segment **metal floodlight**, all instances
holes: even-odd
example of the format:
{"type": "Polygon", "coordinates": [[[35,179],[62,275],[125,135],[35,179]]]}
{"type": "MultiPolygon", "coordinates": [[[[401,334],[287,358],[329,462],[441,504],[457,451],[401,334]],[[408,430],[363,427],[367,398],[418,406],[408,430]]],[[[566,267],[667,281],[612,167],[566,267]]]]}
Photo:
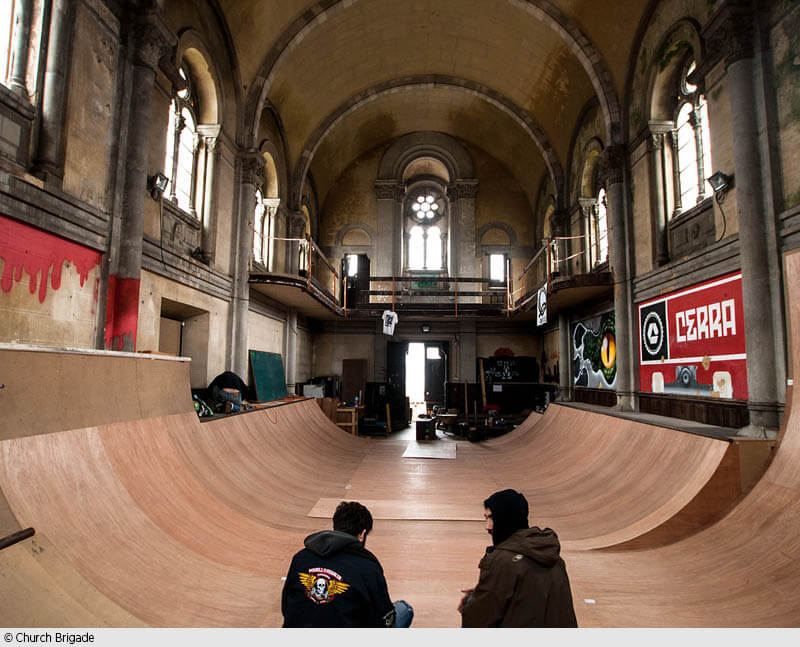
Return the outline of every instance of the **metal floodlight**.
{"type": "Polygon", "coordinates": [[[147,188],[153,200],[158,201],[168,186],[169,180],[163,173],[159,172],[154,175],[147,177],[147,188]]]}
{"type": "Polygon", "coordinates": [[[711,176],[707,180],[711,187],[718,202],[722,202],[727,192],[733,183],[733,176],[730,176],[721,171],[717,171],[711,176]]]}
{"type": "Polygon", "coordinates": [[[422,325],[421,329],[423,333],[429,333],[431,332],[431,328],[430,325],[422,325]]]}

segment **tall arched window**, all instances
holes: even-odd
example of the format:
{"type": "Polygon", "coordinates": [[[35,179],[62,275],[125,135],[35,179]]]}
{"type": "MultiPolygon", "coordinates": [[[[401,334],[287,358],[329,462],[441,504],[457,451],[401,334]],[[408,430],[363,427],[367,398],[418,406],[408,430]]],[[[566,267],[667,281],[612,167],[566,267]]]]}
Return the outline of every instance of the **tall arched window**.
{"type": "Polygon", "coordinates": [[[10,69],[12,60],[11,51],[14,22],[15,0],[6,0],[0,8],[0,83],[7,84],[9,78],[11,73],[10,69]]]}
{"type": "Polygon", "coordinates": [[[431,186],[426,186],[410,192],[405,202],[406,224],[406,247],[405,260],[407,269],[412,270],[442,272],[445,268],[445,252],[446,238],[443,230],[445,223],[446,201],[441,191],[431,186]]]}
{"type": "Polygon", "coordinates": [[[183,210],[195,216],[197,211],[195,201],[197,179],[196,177],[199,140],[197,130],[197,100],[192,86],[191,77],[187,72],[185,67],[181,67],[178,72],[187,83],[187,88],[177,91],[171,102],[167,136],[164,169],[170,179],[169,198],[183,210]]]}
{"type": "Polygon", "coordinates": [[[604,188],[600,188],[597,199],[595,223],[596,223],[596,246],[597,250],[598,264],[606,262],[608,258],[608,231],[607,212],[606,193],[604,188]]]}
{"type": "Polygon", "coordinates": [[[675,121],[675,137],[673,162],[676,166],[679,191],[675,193],[681,203],[676,205],[675,213],[691,208],[706,197],[706,178],[711,175],[711,158],[708,111],[705,98],[698,90],[697,86],[690,83],[688,77],[696,68],[693,60],[684,69],[680,77],[677,110],[675,121]]]}

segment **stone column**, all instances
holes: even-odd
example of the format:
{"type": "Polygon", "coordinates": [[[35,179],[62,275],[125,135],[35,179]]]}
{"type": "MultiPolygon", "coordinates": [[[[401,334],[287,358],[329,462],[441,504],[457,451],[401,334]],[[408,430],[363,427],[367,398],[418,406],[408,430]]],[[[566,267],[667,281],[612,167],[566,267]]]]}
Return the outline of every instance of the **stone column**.
{"type": "Polygon", "coordinates": [[[582,224],[581,228],[583,239],[583,244],[584,250],[583,259],[584,273],[588,273],[593,269],[596,252],[595,247],[595,243],[591,235],[594,227],[594,211],[597,201],[593,198],[580,197],[578,201],[580,207],[582,218],[581,222],[582,224]]]}
{"type": "Polygon", "coordinates": [[[177,41],[159,15],[153,12],[144,12],[134,23],[129,41],[133,68],[124,180],[123,186],[118,259],[116,269],[109,277],[106,322],[106,347],[118,350],[135,351],[138,320],[139,286],[141,273],[145,198],[147,194],[147,183],[152,115],[152,100],[155,76],[160,60],[169,54],[177,41]]]}
{"type": "Polygon", "coordinates": [[[400,276],[402,272],[402,236],[403,232],[402,219],[402,204],[405,194],[405,188],[403,184],[394,180],[375,180],[374,187],[377,200],[377,221],[376,240],[372,241],[376,257],[371,264],[371,275],[376,276],[400,276]]]}
{"type": "Polygon", "coordinates": [[[755,19],[750,2],[727,2],[711,20],[704,32],[708,45],[709,57],[724,56],[728,80],[732,120],[733,154],[735,171],[747,359],[748,399],[750,426],[744,434],[761,435],[768,429],[777,429],[779,420],[777,394],[775,338],[771,319],[773,292],[769,274],[767,209],[764,202],[753,68],[753,35],[755,19]]]}
{"type": "Polygon", "coordinates": [[[634,399],[633,364],[636,357],[630,325],[632,308],[630,295],[628,254],[624,197],[624,168],[626,152],[623,146],[609,146],[604,151],[600,161],[599,177],[606,190],[607,206],[610,234],[610,262],[613,274],[617,355],[617,375],[616,380],[617,408],[621,410],[634,410],[634,399]]]}
{"type": "Polygon", "coordinates": [[[668,134],[672,154],[673,188],[673,204],[672,219],[680,214],[683,208],[682,202],[679,165],[677,161],[678,160],[679,140],[677,129],[671,129],[668,134]]]}
{"type": "Polygon", "coordinates": [[[466,380],[470,382],[476,382],[477,341],[476,328],[476,323],[474,319],[461,319],[460,324],[459,341],[459,377],[462,382],[466,380]]]}
{"type": "Polygon", "coordinates": [[[215,254],[217,224],[216,220],[217,206],[217,177],[216,168],[219,155],[218,137],[220,130],[219,124],[212,126],[200,126],[198,129],[203,138],[203,147],[205,155],[204,176],[204,198],[201,202],[202,211],[200,215],[202,230],[201,246],[210,261],[214,260],[215,254]]]}
{"type": "Polygon", "coordinates": [[[572,345],[569,327],[569,320],[566,312],[562,311],[559,314],[559,400],[566,401],[570,401],[572,384],[571,379],[571,351],[572,345]]]}
{"type": "Polygon", "coordinates": [[[290,396],[296,393],[297,353],[297,312],[291,309],[287,314],[284,332],[284,340],[285,362],[287,392],[290,396]]]}
{"type": "Polygon", "coordinates": [[[26,82],[31,23],[32,9],[32,0],[17,0],[15,7],[15,13],[14,20],[17,26],[14,32],[11,50],[13,54],[13,66],[9,80],[10,87],[27,101],[28,93],[26,82]]]}
{"type": "MultiPolygon", "coordinates": [[[[290,274],[297,275],[301,269],[306,269],[300,267],[300,252],[301,246],[305,243],[297,241],[303,239],[305,235],[306,217],[303,211],[286,210],[286,238],[295,239],[287,242],[286,247],[286,256],[285,271],[290,274]]],[[[306,251],[310,254],[310,249],[306,251]]]]}
{"type": "MultiPolygon", "coordinates": [[[[53,0],[49,36],[49,44],[46,59],[46,67],[42,92],[41,117],[38,146],[34,167],[34,173],[48,181],[54,181],[59,184],[63,177],[64,151],[64,130],[67,75],[71,58],[71,46],[75,15],[75,3],[70,0],[53,0]]],[[[152,80],[148,96],[151,100],[152,80]]]]}
{"type": "Polygon", "coordinates": [[[249,274],[253,243],[253,226],[256,203],[256,191],[264,186],[265,160],[257,150],[248,150],[241,153],[238,157],[240,184],[237,241],[234,270],[234,287],[233,294],[231,354],[231,370],[244,379],[248,373],[248,324],[249,302],[249,274]]]}
{"type": "Polygon", "coordinates": [[[657,265],[662,266],[669,262],[668,221],[668,211],[666,201],[666,180],[665,176],[667,163],[665,145],[665,134],[673,128],[673,123],[650,122],[650,137],[648,143],[648,154],[650,166],[650,202],[656,230],[656,245],[657,265]]]}
{"type": "MultiPolygon", "coordinates": [[[[475,204],[478,190],[478,181],[473,179],[459,179],[447,186],[447,194],[450,204],[450,218],[449,233],[451,242],[449,260],[450,275],[454,277],[478,277],[476,250],[475,204]]],[[[462,289],[467,290],[475,289],[464,285],[462,289]]]]}

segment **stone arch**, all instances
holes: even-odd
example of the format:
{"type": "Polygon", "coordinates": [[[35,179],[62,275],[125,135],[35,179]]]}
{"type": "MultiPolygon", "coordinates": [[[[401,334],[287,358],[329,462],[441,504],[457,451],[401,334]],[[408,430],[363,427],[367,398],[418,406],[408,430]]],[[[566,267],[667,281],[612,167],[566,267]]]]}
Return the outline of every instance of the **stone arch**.
{"type": "Polygon", "coordinates": [[[585,198],[594,197],[599,189],[597,174],[597,165],[604,147],[601,141],[595,137],[590,140],[586,145],[582,153],[582,161],[580,167],[580,177],[578,178],[577,194],[579,198],[585,198]]]}
{"type": "Polygon", "coordinates": [[[443,164],[447,170],[450,182],[456,179],[469,178],[474,177],[474,169],[471,157],[465,148],[451,136],[438,132],[416,132],[399,137],[384,154],[380,162],[376,180],[396,180],[401,181],[405,170],[414,160],[425,156],[434,158],[443,164]]]}
{"type": "MultiPolygon", "coordinates": [[[[620,144],[623,140],[620,103],[610,73],[599,52],[577,24],[568,17],[549,0],[506,0],[512,5],[534,16],[558,34],[565,42],[587,73],[600,103],[606,126],[606,137],[610,143],[620,144]]],[[[360,0],[320,0],[310,7],[287,27],[266,55],[252,84],[245,104],[245,123],[255,127],[261,110],[265,103],[273,81],[285,55],[297,47],[313,29],[326,22],[337,13],[353,7],[360,0]]]]}
{"type": "MultiPolygon", "coordinates": [[[[356,231],[362,231],[368,238],[370,241],[362,245],[372,245],[375,238],[375,234],[371,227],[368,225],[360,223],[351,223],[340,228],[335,237],[335,246],[340,247],[347,245],[344,241],[345,237],[350,233],[356,231]]],[[[359,243],[360,246],[363,243],[359,243]]]]}
{"type": "Polygon", "coordinates": [[[185,63],[189,68],[192,76],[193,86],[198,98],[199,111],[197,116],[199,123],[212,124],[218,124],[220,117],[224,112],[221,90],[219,83],[220,78],[210,51],[212,51],[203,40],[200,34],[191,28],[180,33],[176,59],[178,67],[185,63]]]}
{"type": "Polygon", "coordinates": [[[529,113],[495,90],[474,82],[443,75],[420,75],[385,82],[362,91],[341,105],[325,118],[310,135],[297,161],[291,181],[290,200],[295,199],[301,194],[304,180],[316,150],[327,135],[341,119],[384,94],[425,88],[445,87],[458,89],[484,99],[514,119],[531,138],[542,154],[556,189],[556,194],[559,200],[563,198],[564,176],[563,167],[546,135],[529,113]]]}
{"type": "Polygon", "coordinates": [[[492,230],[500,230],[507,236],[508,242],[500,244],[512,247],[517,245],[517,236],[515,230],[506,223],[497,221],[499,222],[491,222],[484,225],[477,231],[476,239],[478,245],[489,244],[499,244],[497,243],[484,243],[483,240],[485,235],[492,230]]]}
{"type": "Polygon", "coordinates": [[[653,120],[674,121],[674,90],[680,74],[688,58],[693,57],[698,64],[702,61],[704,54],[703,42],[700,33],[700,26],[694,19],[686,18],[675,22],[663,35],[656,50],[657,54],[650,68],[645,103],[645,122],[653,120]]]}

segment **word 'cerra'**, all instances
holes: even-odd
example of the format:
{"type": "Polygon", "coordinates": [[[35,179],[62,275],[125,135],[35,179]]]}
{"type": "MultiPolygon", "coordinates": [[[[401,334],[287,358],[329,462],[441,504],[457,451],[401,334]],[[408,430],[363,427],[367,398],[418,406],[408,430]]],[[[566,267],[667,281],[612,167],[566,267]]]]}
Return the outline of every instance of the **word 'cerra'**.
{"type": "Polygon", "coordinates": [[[736,336],[735,305],[733,298],[722,302],[701,306],[676,313],[675,317],[676,329],[676,338],[678,342],[693,341],[718,337],[736,336]]]}

